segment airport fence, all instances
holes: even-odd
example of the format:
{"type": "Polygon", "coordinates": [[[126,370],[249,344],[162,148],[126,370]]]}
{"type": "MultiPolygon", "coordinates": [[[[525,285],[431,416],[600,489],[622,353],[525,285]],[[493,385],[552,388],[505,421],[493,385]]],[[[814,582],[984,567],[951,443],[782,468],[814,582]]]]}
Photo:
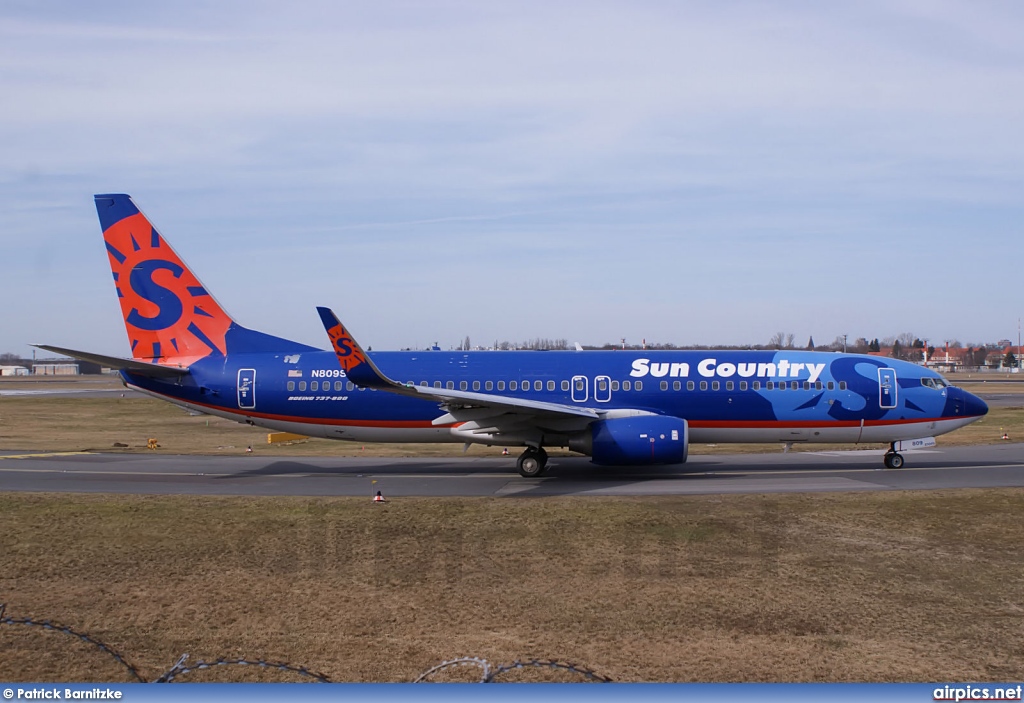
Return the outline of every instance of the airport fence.
{"type": "MultiPolygon", "coordinates": [[[[331,679],[325,674],[314,671],[306,667],[283,662],[260,659],[251,660],[242,658],[220,658],[210,661],[201,660],[189,664],[189,653],[182,654],[170,668],[155,678],[143,677],[138,668],[113,647],[95,637],[54,621],[11,617],[6,612],[6,604],[0,604],[0,626],[20,626],[58,633],[80,641],[106,654],[123,667],[136,683],[170,683],[194,672],[216,668],[233,666],[254,667],[270,671],[289,672],[316,682],[331,683],[331,679]]],[[[463,657],[442,662],[418,675],[412,682],[421,683],[434,681],[436,677],[446,672],[468,666],[477,668],[480,673],[479,683],[498,683],[503,675],[519,670],[540,669],[565,672],[585,681],[607,683],[613,680],[584,666],[552,659],[516,660],[510,663],[494,666],[485,659],[477,657],[463,657]]]]}

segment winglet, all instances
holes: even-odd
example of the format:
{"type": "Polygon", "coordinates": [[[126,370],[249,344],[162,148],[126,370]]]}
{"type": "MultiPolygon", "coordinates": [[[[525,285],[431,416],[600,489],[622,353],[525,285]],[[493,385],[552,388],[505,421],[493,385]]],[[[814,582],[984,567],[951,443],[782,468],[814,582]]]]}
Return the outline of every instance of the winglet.
{"type": "Polygon", "coordinates": [[[373,388],[384,388],[400,385],[385,376],[369,358],[331,309],[324,307],[316,307],[320,316],[340,365],[349,379],[357,385],[373,388]]]}

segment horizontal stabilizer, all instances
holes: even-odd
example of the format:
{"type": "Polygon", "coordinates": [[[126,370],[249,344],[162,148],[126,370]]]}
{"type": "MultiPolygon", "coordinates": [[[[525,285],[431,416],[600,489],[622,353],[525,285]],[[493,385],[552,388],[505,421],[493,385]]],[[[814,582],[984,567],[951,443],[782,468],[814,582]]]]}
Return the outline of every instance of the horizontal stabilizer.
{"type": "Polygon", "coordinates": [[[190,369],[183,367],[163,366],[146,362],[102,355],[47,345],[36,345],[31,346],[55,353],[98,364],[102,366],[120,370],[127,370],[135,374],[156,378],[175,378],[188,375],[190,369]]]}

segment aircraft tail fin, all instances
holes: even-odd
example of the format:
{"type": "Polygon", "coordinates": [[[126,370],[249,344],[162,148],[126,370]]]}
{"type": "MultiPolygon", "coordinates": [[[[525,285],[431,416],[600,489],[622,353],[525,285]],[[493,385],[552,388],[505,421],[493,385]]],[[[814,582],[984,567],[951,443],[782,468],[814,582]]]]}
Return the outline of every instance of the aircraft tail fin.
{"type": "Polygon", "coordinates": [[[246,329],[234,322],[127,194],[103,194],[95,196],[95,202],[134,360],[181,367],[210,356],[225,356],[231,351],[301,351],[315,348],[246,329]]]}

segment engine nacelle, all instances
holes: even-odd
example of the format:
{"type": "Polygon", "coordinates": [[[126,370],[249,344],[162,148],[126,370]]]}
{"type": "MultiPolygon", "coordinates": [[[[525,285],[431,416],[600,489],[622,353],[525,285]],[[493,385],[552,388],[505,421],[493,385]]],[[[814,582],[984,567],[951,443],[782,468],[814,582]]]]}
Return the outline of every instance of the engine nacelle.
{"type": "Polygon", "coordinates": [[[619,418],[596,422],[591,425],[589,435],[568,443],[571,449],[590,455],[594,463],[601,465],[632,465],[677,464],[686,462],[688,452],[688,425],[686,421],[675,417],[655,415],[645,415],[635,417],[619,418]]]}

